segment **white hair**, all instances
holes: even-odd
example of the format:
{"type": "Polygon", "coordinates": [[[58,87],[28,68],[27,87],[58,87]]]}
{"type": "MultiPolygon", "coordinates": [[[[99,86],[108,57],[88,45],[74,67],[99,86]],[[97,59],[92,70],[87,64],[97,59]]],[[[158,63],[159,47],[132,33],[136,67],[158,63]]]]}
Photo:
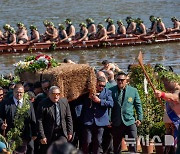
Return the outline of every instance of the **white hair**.
{"type": "Polygon", "coordinates": [[[51,86],[49,90],[49,93],[52,93],[52,91],[58,89],[60,92],[60,88],[57,86],[51,86]]]}

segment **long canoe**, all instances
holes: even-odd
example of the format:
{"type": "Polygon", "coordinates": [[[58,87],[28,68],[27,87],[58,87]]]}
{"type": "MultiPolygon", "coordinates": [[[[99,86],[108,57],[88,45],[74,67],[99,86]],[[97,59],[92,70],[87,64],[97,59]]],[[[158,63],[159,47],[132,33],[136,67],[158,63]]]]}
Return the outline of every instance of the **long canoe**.
{"type": "Polygon", "coordinates": [[[43,52],[50,51],[69,50],[80,49],[99,48],[108,47],[112,47],[121,46],[119,47],[126,46],[134,46],[141,45],[154,44],[158,44],[170,42],[180,42],[180,33],[176,33],[178,34],[169,34],[165,36],[160,36],[157,38],[152,38],[142,39],[137,37],[121,38],[116,39],[118,38],[107,39],[106,41],[102,41],[94,40],[85,41],[77,42],[79,41],[74,41],[70,43],[66,42],[58,43],[59,42],[47,43],[40,43],[28,44],[30,43],[24,44],[18,44],[10,46],[6,44],[4,44],[0,45],[0,54],[17,53],[37,52],[39,51],[43,52]]]}

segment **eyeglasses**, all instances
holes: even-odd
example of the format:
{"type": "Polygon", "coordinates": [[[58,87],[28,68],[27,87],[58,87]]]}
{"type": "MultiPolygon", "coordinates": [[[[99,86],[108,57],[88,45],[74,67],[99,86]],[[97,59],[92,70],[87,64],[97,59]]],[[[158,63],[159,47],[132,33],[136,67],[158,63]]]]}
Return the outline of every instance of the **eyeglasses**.
{"type": "Polygon", "coordinates": [[[117,79],[118,83],[120,81],[122,82],[127,79],[117,79]]]}
{"type": "Polygon", "coordinates": [[[19,94],[23,94],[25,92],[19,92],[17,91],[14,93],[19,94]]]}
{"type": "Polygon", "coordinates": [[[52,96],[60,96],[60,93],[51,93],[52,96]]]}
{"type": "Polygon", "coordinates": [[[100,87],[105,87],[105,85],[97,85],[100,87]]]}

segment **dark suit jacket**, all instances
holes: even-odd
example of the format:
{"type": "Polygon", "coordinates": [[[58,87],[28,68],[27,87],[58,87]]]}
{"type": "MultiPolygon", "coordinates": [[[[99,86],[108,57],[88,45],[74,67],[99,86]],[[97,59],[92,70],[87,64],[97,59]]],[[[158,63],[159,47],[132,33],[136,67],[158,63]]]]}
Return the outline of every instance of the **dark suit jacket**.
{"type": "Polygon", "coordinates": [[[105,88],[104,88],[102,92],[100,93],[99,98],[101,101],[100,103],[96,103],[92,102],[90,98],[89,99],[89,94],[86,95],[82,101],[83,106],[82,111],[83,123],[86,125],[92,125],[94,123],[98,126],[105,126],[109,125],[109,120],[108,109],[113,107],[114,103],[112,97],[112,92],[109,90],[105,88]]]}
{"type": "MultiPolygon", "coordinates": [[[[13,97],[7,99],[0,104],[0,128],[3,123],[4,120],[6,119],[7,126],[6,133],[12,128],[14,127],[13,120],[15,116],[17,108],[13,99],[13,97]]],[[[37,136],[36,125],[36,120],[34,110],[32,105],[30,102],[30,108],[28,112],[29,116],[26,118],[25,119],[24,124],[24,129],[22,133],[22,138],[28,141],[30,140],[32,136],[37,136]]]]}
{"type": "MultiPolygon", "coordinates": [[[[38,130],[40,134],[40,138],[43,139],[43,138],[47,138],[48,142],[51,142],[52,137],[54,128],[55,128],[56,123],[55,120],[54,103],[48,98],[45,99],[41,101],[38,107],[37,114],[37,118],[38,130]]],[[[66,98],[61,98],[58,102],[58,103],[60,107],[61,121],[61,125],[63,132],[66,138],[68,134],[73,134],[73,126],[71,113],[68,101],[66,98]]]]}
{"type": "Polygon", "coordinates": [[[134,108],[135,108],[138,120],[142,121],[143,117],[142,107],[141,102],[137,89],[133,87],[127,85],[125,91],[124,99],[122,105],[118,103],[118,98],[119,94],[118,90],[118,86],[117,85],[115,86],[110,88],[111,92],[112,90],[112,95],[114,102],[114,106],[112,110],[112,116],[111,114],[112,124],[114,126],[119,126],[121,123],[122,122],[127,126],[129,126],[135,123],[135,119],[134,108]]]}

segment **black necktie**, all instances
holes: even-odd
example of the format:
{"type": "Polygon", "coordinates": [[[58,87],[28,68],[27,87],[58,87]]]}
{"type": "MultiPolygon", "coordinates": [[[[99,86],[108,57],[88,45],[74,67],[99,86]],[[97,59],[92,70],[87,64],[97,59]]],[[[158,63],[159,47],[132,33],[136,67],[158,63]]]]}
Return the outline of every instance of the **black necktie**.
{"type": "Polygon", "coordinates": [[[55,103],[55,111],[56,115],[55,113],[56,119],[56,123],[58,127],[60,124],[60,113],[58,105],[58,103],[55,103]]]}
{"type": "Polygon", "coordinates": [[[17,107],[20,107],[20,102],[21,101],[17,100],[17,107]]]}
{"type": "Polygon", "coordinates": [[[121,106],[122,105],[123,93],[123,89],[121,89],[118,97],[118,102],[121,106]]]}

